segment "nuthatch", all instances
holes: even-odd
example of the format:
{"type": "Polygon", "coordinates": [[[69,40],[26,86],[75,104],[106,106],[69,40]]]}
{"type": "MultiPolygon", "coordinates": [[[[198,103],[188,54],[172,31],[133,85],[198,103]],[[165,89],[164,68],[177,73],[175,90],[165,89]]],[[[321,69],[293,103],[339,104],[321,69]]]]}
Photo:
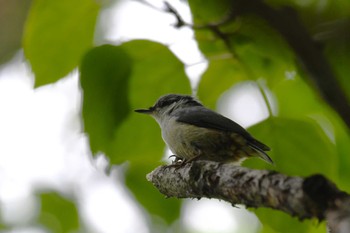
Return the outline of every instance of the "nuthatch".
{"type": "Polygon", "coordinates": [[[199,159],[210,160],[220,162],[232,162],[239,164],[244,158],[255,156],[259,157],[267,162],[273,164],[272,159],[264,152],[270,150],[269,147],[252,137],[245,129],[235,122],[205,107],[197,100],[190,96],[174,94],[169,94],[159,98],[155,105],[147,109],[134,110],[139,113],[143,113],[151,115],[159,124],[162,132],[162,138],[173,153],[176,158],[175,162],[181,161],[181,163],[188,162],[198,158],[199,159]]]}

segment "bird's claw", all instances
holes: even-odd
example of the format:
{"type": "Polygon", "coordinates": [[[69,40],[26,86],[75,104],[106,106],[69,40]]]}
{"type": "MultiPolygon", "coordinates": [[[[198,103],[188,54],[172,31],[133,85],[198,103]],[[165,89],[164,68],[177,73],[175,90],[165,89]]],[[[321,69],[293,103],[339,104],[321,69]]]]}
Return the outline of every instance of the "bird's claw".
{"type": "Polygon", "coordinates": [[[175,157],[175,158],[172,162],[168,167],[179,167],[186,163],[186,160],[176,155],[172,155],[168,157],[170,158],[175,157]]]}

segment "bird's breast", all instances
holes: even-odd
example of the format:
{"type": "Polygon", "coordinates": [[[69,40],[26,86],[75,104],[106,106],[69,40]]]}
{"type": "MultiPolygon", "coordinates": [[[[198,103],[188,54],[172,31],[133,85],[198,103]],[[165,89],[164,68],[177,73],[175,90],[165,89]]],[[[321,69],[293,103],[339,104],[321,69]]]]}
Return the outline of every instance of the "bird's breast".
{"type": "Polygon", "coordinates": [[[227,137],[223,133],[219,131],[196,126],[189,124],[177,122],[175,118],[171,118],[166,122],[162,126],[162,135],[163,139],[174,154],[185,159],[190,159],[197,156],[202,155],[216,149],[217,145],[222,145],[227,137]]]}

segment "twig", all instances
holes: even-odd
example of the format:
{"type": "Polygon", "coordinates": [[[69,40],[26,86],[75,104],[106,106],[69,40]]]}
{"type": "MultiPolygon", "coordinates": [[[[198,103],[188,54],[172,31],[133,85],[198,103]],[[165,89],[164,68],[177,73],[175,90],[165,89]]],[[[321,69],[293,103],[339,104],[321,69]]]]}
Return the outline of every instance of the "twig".
{"type": "Polygon", "coordinates": [[[180,27],[188,25],[183,19],[174,7],[169,4],[169,3],[165,1],[164,3],[166,7],[166,12],[168,12],[172,14],[176,17],[177,21],[177,23],[175,25],[176,28],[180,28],[180,27]]]}
{"type": "Polygon", "coordinates": [[[220,21],[216,22],[212,22],[207,24],[201,25],[193,25],[189,23],[185,22],[185,21],[174,7],[169,3],[165,1],[164,3],[166,7],[166,12],[168,12],[174,15],[177,20],[177,22],[175,25],[176,28],[181,28],[179,27],[187,26],[195,30],[202,30],[204,29],[212,31],[214,34],[224,42],[227,49],[234,55],[231,44],[230,45],[230,40],[229,36],[220,30],[220,26],[224,25],[232,21],[235,16],[234,15],[230,13],[225,15],[220,21]]]}

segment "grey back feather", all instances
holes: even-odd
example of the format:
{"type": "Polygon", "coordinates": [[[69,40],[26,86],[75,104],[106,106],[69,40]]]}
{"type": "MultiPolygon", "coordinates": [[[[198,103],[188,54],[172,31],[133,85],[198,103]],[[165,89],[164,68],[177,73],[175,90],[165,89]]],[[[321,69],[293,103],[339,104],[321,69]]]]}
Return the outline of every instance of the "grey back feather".
{"type": "Polygon", "coordinates": [[[223,131],[236,133],[244,137],[247,141],[249,146],[255,150],[259,155],[263,159],[272,164],[273,163],[272,159],[264,152],[271,149],[266,145],[252,137],[244,128],[235,122],[230,119],[223,116],[213,111],[202,106],[195,106],[190,108],[184,108],[177,111],[174,116],[176,116],[178,122],[194,125],[198,127],[208,128],[223,131]]]}

